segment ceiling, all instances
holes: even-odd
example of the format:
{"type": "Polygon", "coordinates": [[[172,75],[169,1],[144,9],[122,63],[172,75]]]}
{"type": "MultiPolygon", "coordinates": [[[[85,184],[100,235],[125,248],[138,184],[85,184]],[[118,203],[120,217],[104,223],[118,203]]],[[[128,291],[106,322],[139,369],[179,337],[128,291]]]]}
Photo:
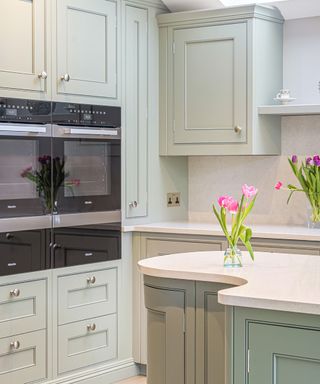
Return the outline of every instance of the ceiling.
{"type": "MultiPolygon", "coordinates": [[[[309,17],[320,16],[320,0],[283,0],[279,1],[265,0],[257,0],[256,2],[258,3],[277,6],[281,11],[285,19],[292,19],[309,17]]],[[[224,8],[226,4],[245,4],[252,3],[255,1],[245,0],[162,0],[172,12],[200,9],[213,9],[224,8]]]]}

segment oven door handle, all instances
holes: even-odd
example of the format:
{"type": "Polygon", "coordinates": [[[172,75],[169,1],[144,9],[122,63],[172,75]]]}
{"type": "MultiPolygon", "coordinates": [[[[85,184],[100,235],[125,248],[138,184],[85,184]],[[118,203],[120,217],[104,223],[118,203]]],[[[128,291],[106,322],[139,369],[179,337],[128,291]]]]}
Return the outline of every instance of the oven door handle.
{"type": "Polygon", "coordinates": [[[42,126],[28,125],[29,124],[24,125],[12,124],[11,125],[7,124],[4,125],[0,124],[0,133],[4,132],[8,134],[9,132],[9,134],[12,132],[17,133],[36,134],[46,134],[47,132],[47,128],[46,126],[42,126]]]}
{"type": "Polygon", "coordinates": [[[84,135],[97,136],[95,135],[104,136],[118,136],[118,130],[116,129],[92,129],[74,128],[65,128],[64,130],[64,134],[69,135],[67,134],[74,135],[84,135]]]}

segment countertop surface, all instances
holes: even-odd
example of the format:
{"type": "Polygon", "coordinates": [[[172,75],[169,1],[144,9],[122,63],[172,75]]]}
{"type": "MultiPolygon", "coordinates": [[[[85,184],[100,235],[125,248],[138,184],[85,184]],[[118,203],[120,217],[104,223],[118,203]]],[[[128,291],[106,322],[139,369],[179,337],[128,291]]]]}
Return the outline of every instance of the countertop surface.
{"type": "Polygon", "coordinates": [[[223,268],[223,252],[196,252],[190,253],[176,254],[145,259],[138,262],[140,272],[150,276],[174,279],[222,283],[234,285],[234,287],[218,291],[218,301],[225,305],[283,311],[320,315],[320,256],[314,256],[266,253],[257,252],[255,256],[256,260],[252,262],[248,253],[244,252],[244,266],[240,268],[223,268]]]}
{"type": "MultiPolygon", "coordinates": [[[[224,236],[218,224],[189,222],[187,221],[182,221],[180,222],[165,222],[141,225],[129,226],[125,226],[122,228],[124,232],[134,232],[157,233],[173,234],[196,235],[219,236],[224,236]]],[[[290,240],[311,241],[320,241],[320,229],[311,229],[301,226],[288,226],[266,225],[248,225],[253,229],[253,238],[276,239],[290,240]]]]}

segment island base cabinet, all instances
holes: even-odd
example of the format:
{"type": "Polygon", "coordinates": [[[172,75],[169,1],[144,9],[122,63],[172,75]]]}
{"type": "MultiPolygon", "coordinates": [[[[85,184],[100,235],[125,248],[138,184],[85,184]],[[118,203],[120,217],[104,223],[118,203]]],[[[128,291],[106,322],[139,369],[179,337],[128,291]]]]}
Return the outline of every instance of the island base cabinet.
{"type": "Polygon", "coordinates": [[[219,290],[230,287],[224,284],[207,283],[155,278],[145,276],[145,300],[147,311],[147,368],[148,384],[225,384],[225,344],[226,326],[225,307],[218,303],[217,294],[219,290]]]}
{"type": "Polygon", "coordinates": [[[273,326],[261,324],[249,324],[249,337],[250,363],[249,370],[250,384],[268,384],[272,383],[279,384],[287,384],[316,383],[320,383],[320,331],[285,327],[281,326],[273,326]]]}

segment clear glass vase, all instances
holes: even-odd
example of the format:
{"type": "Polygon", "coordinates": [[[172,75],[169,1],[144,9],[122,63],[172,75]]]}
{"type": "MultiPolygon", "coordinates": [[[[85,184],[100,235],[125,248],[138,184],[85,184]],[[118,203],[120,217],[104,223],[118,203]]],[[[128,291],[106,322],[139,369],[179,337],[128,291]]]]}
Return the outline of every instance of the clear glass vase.
{"type": "Polygon", "coordinates": [[[224,255],[224,267],[231,268],[238,268],[243,266],[242,263],[242,253],[237,247],[237,246],[234,247],[229,245],[229,246],[225,252],[224,255]]]}
{"type": "Polygon", "coordinates": [[[308,202],[307,209],[307,220],[308,228],[316,229],[320,229],[320,204],[319,204],[314,200],[312,205],[309,200],[308,202]]]}

